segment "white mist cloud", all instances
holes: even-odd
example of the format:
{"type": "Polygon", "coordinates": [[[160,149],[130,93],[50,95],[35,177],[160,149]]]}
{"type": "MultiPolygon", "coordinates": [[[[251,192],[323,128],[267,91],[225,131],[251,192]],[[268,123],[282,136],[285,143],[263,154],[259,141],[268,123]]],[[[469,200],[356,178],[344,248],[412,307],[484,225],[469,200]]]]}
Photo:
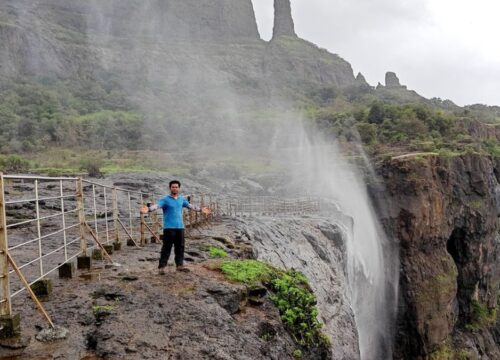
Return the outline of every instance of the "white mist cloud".
{"type": "MultiPolygon", "coordinates": [[[[292,0],[292,9],[298,35],[343,57],[352,64],[355,72],[361,71],[372,85],[384,81],[385,71],[395,71],[403,84],[427,97],[449,98],[459,104],[483,103],[500,105],[500,49],[497,38],[500,33],[500,3],[496,0],[478,0],[474,2],[461,0],[292,0]]],[[[261,36],[265,39],[271,38],[273,15],[273,0],[253,0],[261,36]]]]}

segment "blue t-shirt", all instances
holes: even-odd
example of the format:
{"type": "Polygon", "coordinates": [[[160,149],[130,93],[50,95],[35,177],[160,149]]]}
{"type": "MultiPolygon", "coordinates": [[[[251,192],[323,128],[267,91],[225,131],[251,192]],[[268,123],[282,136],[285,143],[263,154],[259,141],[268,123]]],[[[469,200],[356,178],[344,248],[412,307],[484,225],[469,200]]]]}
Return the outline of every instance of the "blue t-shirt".
{"type": "Polygon", "coordinates": [[[158,201],[158,207],[163,209],[163,229],[184,229],[183,217],[182,216],[183,208],[187,208],[189,206],[189,202],[180,194],[175,200],[171,195],[167,195],[158,201]]]}

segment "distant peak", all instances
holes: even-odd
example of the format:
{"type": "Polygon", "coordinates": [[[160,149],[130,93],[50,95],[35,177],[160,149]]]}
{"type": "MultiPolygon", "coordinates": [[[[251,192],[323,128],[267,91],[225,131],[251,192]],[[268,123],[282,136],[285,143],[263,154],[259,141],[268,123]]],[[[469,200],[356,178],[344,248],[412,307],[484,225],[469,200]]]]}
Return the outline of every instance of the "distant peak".
{"type": "Polygon", "coordinates": [[[388,88],[399,88],[403,86],[400,83],[400,81],[395,72],[387,72],[385,76],[385,86],[388,88]]]}
{"type": "Polygon", "coordinates": [[[364,76],[361,72],[360,72],[359,71],[356,77],[356,82],[360,84],[368,84],[364,76]]]}
{"type": "Polygon", "coordinates": [[[280,36],[291,36],[295,37],[297,36],[294,29],[294,24],[291,11],[291,7],[290,0],[274,0],[274,21],[273,38],[280,36]]]}

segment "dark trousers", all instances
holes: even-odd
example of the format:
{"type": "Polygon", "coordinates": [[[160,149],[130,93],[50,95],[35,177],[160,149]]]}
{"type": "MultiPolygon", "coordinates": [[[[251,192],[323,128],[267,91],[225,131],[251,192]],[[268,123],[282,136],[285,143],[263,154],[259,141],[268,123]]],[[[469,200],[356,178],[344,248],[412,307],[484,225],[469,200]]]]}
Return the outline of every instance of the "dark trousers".
{"type": "Polygon", "coordinates": [[[175,262],[176,265],[179,266],[183,265],[184,259],[184,248],[185,244],[184,235],[184,229],[163,229],[163,244],[162,246],[159,264],[159,268],[162,268],[166,266],[172,250],[172,246],[174,246],[175,262]]]}

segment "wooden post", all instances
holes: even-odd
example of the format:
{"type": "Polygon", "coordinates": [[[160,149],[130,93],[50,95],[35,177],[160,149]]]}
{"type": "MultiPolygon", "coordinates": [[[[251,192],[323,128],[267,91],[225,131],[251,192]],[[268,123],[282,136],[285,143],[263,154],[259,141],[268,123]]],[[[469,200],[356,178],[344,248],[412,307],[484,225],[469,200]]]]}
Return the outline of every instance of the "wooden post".
{"type": "Polygon", "coordinates": [[[34,293],[29,284],[19,269],[17,265],[11,256],[8,254],[7,256],[8,260],[14,269],[14,270],[20,279],[22,283],[31,297],[35,304],[38,308],[42,314],[49,323],[52,329],[53,327],[54,329],[54,325],[50,317],[34,293]]]}
{"type": "Polygon", "coordinates": [[[103,187],[104,206],[104,210],[105,226],[106,240],[106,244],[110,243],[109,242],[109,230],[108,217],[108,213],[107,194],[106,187],[103,187]]]}
{"type": "Polygon", "coordinates": [[[159,244],[160,243],[161,243],[160,239],[149,226],[147,223],[144,224],[145,226],[153,236],[159,244]]]}
{"type": "MultiPolygon", "coordinates": [[[[140,225],[140,240],[141,246],[145,246],[147,242],[145,236],[145,229],[144,225],[146,220],[145,217],[145,215],[140,210],[140,217],[139,215],[140,225]]],[[[140,205],[141,210],[143,206],[145,205],[144,202],[143,194],[141,192],[140,195],[140,200],[139,198],[140,204],[140,205]]]]}
{"type": "Polygon", "coordinates": [[[95,187],[95,186],[96,185],[92,184],[92,192],[93,204],[94,218],[95,234],[99,240],[98,226],[97,217],[96,196],[95,187]]]}
{"type": "Polygon", "coordinates": [[[4,187],[4,181],[3,174],[0,172],[0,316],[11,316],[12,314],[10,295],[9,269],[8,252],[8,244],[6,222],[4,187]]]}
{"type": "Polygon", "coordinates": [[[128,198],[129,216],[129,232],[131,236],[132,238],[133,236],[133,227],[132,212],[131,201],[131,197],[130,192],[126,192],[128,193],[128,198]]]}
{"type": "Polygon", "coordinates": [[[215,209],[214,210],[214,205],[212,201],[212,196],[210,193],[209,198],[209,208],[210,212],[208,216],[210,222],[211,221],[213,220],[213,213],[215,209]]]}
{"type": "MultiPolygon", "coordinates": [[[[153,211],[151,216],[152,218],[152,223],[153,221],[152,228],[153,232],[158,235],[160,232],[160,228],[157,211],[153,211]]],[[[154,194],[151,194],[150,201],[154,203],[155,199],[155,198],[154,194]]]]}
{"type": "Polygon", "coordinates": [[[108,260],[109,262],[113,263],[113,261],[109,254],[106,250],[102,244],[99,240],[97,236],[92,229],[88,223],[85,223],[86,228],[89,232],[94,240],[102,251],[104,255],[108,260]]]}
{"type": "Polygon", "coordinates": [[[63,186],[63,182],[64,181],[60,180],[60,193],[61,199],[60,198],[61,213],[62,221],[63,235],[64,249],[64,253],[65,263],[68,259],[67,248],[67,240],[66,227],[65,214],[64,199],[63,186]]]}
{"type": "Polygon", "coordinates": [[[118,220],[119,215],[118,210],[117,191],[115,187],[113,187],[112,194],[112,205],[113,219],[115,238],[115,242],[119,243],[120,241],[119,237],[118,220]]]}
{"type": "MultiPolygon", "coordinates": [[[[201,196],[201,199],[200,208],[203,208],[205,206],[204,195],[203,193],[201,196]]],[[[205,224],[207,219],[206,215],[202,213],[201,214],[201,220],[202,224],[205,224]]]]}
{"type": "Polygon", "coordinates": [[[40,276],[44,276],[43,267],[43,258],[41,232],[40,211],[39,201],[38,186],[38,180],[35,180],[35,198],[36,218],[37,232],[38,238],[38,242],[39,262],[40,276]]]}
{"type": "Polygon", "coordinates": [[[120,219],[118,219],[118,222],[121,226],[125,232],[126,234],[129,238],[134,244],[137,247],[139,247],[134,239],[130,233],[127,229],[126,227],[120,219]]]}
{"type": "Polygon", "coordinates": [[[156,211],[154,211],[152,212],[153,230],[155,234],[159,234],[159,222],[158,215],[156,211]]]}
{"type": "MultiPolygon", "coordinates": [[[[198,217],[198,212],[195,212],[194,221],[193,227],[198,225],[198,221],[199,221],[198,219],[199,215],[198,217]]],[[[194,196],[192,196],[191,199],[192,202],[194,202],[194,196]]]]}
{"type": "Polygon", "coordinates": [[[141,212],[140,215],[140,242],[141,246],[145,246],[146,242],[145,233],[145,217],[144,213],[141,212]]]}
{"type": "Polygon", "coordinates": [[[182,221],[184,225],[185,229],[185,236],[189,236],[190,234],[189,219],[189,215],[191,212],[191,210],[190,209],[186,210],[182,209],[182,221]]]}
{"type": "MultiPolygon", "coordinates": [[[[189,211],[188,215],[189,227],[192,228],[193,226],[193,211],[189,211]]],[[[190,195],[190,203],[194,202],[193,201],[193,195],[190,195]]]]}
{"type": "Polygon", "coordinates": [[[86,225],[84,206],[83,192],[83,188],[82,179],[78,177],[77,181],[76,196],[78,213],[79,219],[80,241],[80,256],[87,256],[87,245],[85,235],[86,225]]]}

